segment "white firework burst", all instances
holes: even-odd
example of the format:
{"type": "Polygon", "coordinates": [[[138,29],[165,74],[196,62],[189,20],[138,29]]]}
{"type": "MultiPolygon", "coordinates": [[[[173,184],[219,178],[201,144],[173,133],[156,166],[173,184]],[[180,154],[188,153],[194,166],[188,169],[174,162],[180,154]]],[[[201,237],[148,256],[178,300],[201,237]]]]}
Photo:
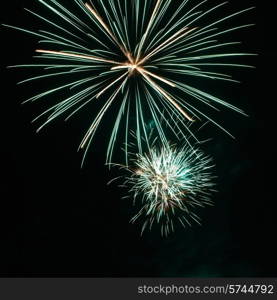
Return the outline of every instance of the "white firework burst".
{"type": "Polygon", "coordinates": [[[153,146],[150,148],[148,153],[137,153],[130,166],[123,167],[130,174],[126,176],[123,186],[127,187],[129,191],[129,197],[134,197],[134,200],[139,202],[142,207],[136,215],[130,220],[135,223],[139,218],[143,219],[142,233],[149,225],[150,229],[155,222],[160,225],[162,235],[166,235],[174,230],[174,222],[178,221],[184,226],[191,225],[192,220],[200,224],[200,218],[192,211],[197,207],[203,207],[206,205],[213,205],[210,196],[214,190],[215,185],[213,181],[214,177],[212,173],[212,169],[214,165],[211,158],[199,150],[187,145],[181,148],[169,144],[160,148],[153,146]]]}

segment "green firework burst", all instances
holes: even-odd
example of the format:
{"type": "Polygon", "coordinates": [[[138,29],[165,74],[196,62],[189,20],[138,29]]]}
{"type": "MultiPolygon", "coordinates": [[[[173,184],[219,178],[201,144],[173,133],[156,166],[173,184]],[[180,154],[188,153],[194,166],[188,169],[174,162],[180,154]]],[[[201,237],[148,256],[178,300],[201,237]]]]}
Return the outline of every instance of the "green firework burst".
{"type": "Polygon", "coordinates": [[[142,153],[141,141],[142,137],[147,138],[145,126],[146,120],[153,119],[159,138],[166,146],[168,138],[160,120],[164,122],[177,139],[186,139],[188,135],[194,136],[186,121],[202,120],[209,121],[228,133],[223,127],[212,119],[208,113],[202,111],[198,104],[204,104],[212,110],[222,106],[243,114],[242,110],[225,101],[188,83],[186,79],[190,77],[235,82],[229,75],[214,71],[213,67],[251,67],[247,65],[227,62],[223,60],[253,54],[229,51],[239,42],[223,42],[219,40],[231,32],[251,26],[252,24],[236,26],[220,30],[220,26],[232,18],[253,9],[249,8],[219,18],[215,15],[227,2],[214,5],[206,9],[207,0],[201,1],[184,0],[177,3],[171,0],[98,0],[92,1],[72,0],[69,9],[58,0],[36,0],[48,9],[50,16],[44,16],[30,10],[26,10],[44,22],[47,28],[36,32],[8,25],[5,25],[33,35],[40,39],[34,64],[14,66],[19,67],[38,68],[42,71],[41,75],[29,78],[19,83],[25,83],[52,78],[57,86],[37,94],[25,102],[31,102],[65,91],[70,94],[38,116],[35,120],[46,117],[40,129],[61,115],[65,115],[67,120],[77,114],[80,110],[89,108],[88,116],[92,121],[80,145],[84,150],[85,156],[99,126],[108,111],[112,109],[113,113],[108,117],[111,125],[110,138],[107,147],[107,162],[111,162],[119,132],[123,127],[126,149],[126,162],[128,158],[128,133],[130,128],[136,132],[138,152],[142,153]],[[66,76],[67,83],[60,84],[62,76],[66,76]]]}

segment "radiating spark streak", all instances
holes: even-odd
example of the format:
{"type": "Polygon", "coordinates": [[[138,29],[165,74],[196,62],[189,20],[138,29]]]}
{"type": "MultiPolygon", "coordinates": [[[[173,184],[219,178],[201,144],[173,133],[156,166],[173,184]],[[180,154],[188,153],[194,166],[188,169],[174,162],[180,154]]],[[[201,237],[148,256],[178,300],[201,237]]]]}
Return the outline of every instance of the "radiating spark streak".
{"type": "MultiPolygon", "coordinates": [[[[162,43],[156,48],[153,50],[140,61],[141,65],[142,64],[157,51],[165,45],[168,45],[169,42],[173,40],[174,43],[174,38],[176,37],[184,31],[188,29],[188,27],[186,27],[181,29],[171,36],[166,40],[162,43]]],[[[179,39],[181,37],[180,35],[179,39]]]]}
{"type": "MultiPolygon", "coordinates": [[[[162,35],[160,39],[158,39],[154,45],[165,37],[166,35],[171,33],[176,27],[187,19],[199,14],[201,12],[197,12],[193,13],[193,11],[194,11],[205,2],[207,2],[207,0],[203,1],[194,7],[189,11],[182,16],[182,17],[179,21],[174,23],[171,26],[171,24],[174,19],[186,4],[188,1],[189,0],[184,0],[179,7],[175,12],[167,24],[163,27],[161,31],[162,35]]],[[[154,38],[153,40],[155,40],[154,38]]]]}
{"type": "Polygon", "coordinates": [[[98,21],[107,32],[114,41],[118,44],[118,42],[115,36],[114,35],[105,23],[98,13],[93,9],[89,3],[85,3],[85,5],[88,9],[98,21]]]}
{"type": "Polygon", "coordinates": [[[153,73],[148,71],[141,67],[139,67],[137,66],[141,64],[139,63],[137,64],[125,64],[120,66],[112,67],[111,70],[122,69],[123,69],[127,68],[132,70],[132,71],[139,68],[140,70],[149,75],[173,87],[177,86],[176,85],[170,81],[164,78],[153,73]]]}
{"type": "Polygon", "coordinates": [[[126,78],[109,99],[109,100],[105,106],[102,109],[89,129],[86,134],[83,140],[80,145],[80,149],[84,148],[88,141],[88,140],[92,138],[92,136],[93,132],[97,129],[98,125],[100,122],[106,111],[112,103],[115,98],[125,84],[127,80],[127,78],[126,78]]]}
{"type": "Polygon", "coordinates": [[[113,67],[112,66],[111,70],[122,69],[127,69],[125,68],[130,69],[136,69],[137,67],[137,65],[135,64],[130,64],[126,63],[119,66],[113,67]]]}
{"type": "MultiPolygon", "coordinates": [[[[78,26],[69,18],[64,14],[60,12],[56,9],[42,0],[39,0],[39,2],[40,2],[56,14],[61,18],[71,25],[71,26],[75,27],[78,31],[82,32],[82,29],[78,26]]],[[[58,4],[59,7],[62,8],[64,7],[58,4]]]]}
{"type": "Polygon", "coordinates": [[[96,98],[99,98],[100,96],[101,95],[107,90],[111,87],[117,82],[122,79],[122,78],[128,74],[128,73],[129,72],[125,73],[111,83],[107,86],[101,91],[96,95],[96,98]]]}
{"type": "Polygon", "coordinates": [[[181,113],[184,117],[190,121],[194,121],[194,119],[193,119],[176,103],[173,98],[169,96],[166,92],[153,81],[151,79],[144,71],[142,68],[138,67],[137,69],[142,75],[150,84],[153,88],[159,92],[181,113]]]}
{"type": "Polygon", "coordinates": [[[144,71],[143,72],[161,81],[162,81],[167,84],[173,87],[177,87],[175,86],[177,85],[168,80],[164,78],[153,73],[148,71],[143,68],[140,69],[144,71]]]}
{"type": "MultiPolygon", "coordinates": [[[[93,15],[107,32],[114,41],[119,47],[124,54],[129,59],[128,51],[126,50],[126,46],[125,44],[122,46],[114,35],[109,28],[105,23],[99,14],[92,8],[90,4],[86,3],[85,4],[85,5],[87,8],[93,15]]],[[[130,62],[132,62],[131,60],[130,62]]]]}
{"type": "Polygon", "coordinates": [[[52,54],[64,56],[71,57],[81,58],[90,60],[97,61],[114,64],[120,64],[122,63],[118,62],[112,60],[108,60],[103,58],[92,56],[78,54],[68,53],[60,51],[45,50],[41,49],[36,49],[35,52],[47,54],[52,54]]]}
{"type": "Polygon", "coordinates": [[[162,0],[157,0],[156,4],[151,17],[148,24],[147,28],[144,34],[142,39],[139,44],[138,52],[136,60],[137,63],[140,59],[141,53],[142,48],[148,34],[154,19],[155,19],[157,11],[158,11],[161,1],[162,0]]]}
{"type": "Polygon", "coordinates": [[[128,51],[126,55],[129,60],[132,66],[133,65],[135,64],[133,59],[130,53],[128,51]]]}
{"type": "Polygon", "coordinates": [[[79,39],[81,38],[76,35],[71,33],[71,32],[49,20],[30,10],[25,8],[26,11],[41,19],[55,27],[62,31],[63,31],[68,34],[78,39],[79,39]]]}
{"type": "Polygon", "coordinates": [[[140,62],[140,64],[142,64],[146,61],[151,57],[159,52],[165,48],[169,46],[178,40],[187,35],[191,32],[197,29],[198,28],[193,28],[180,35],[179,34],[185,30],[189,29],[185,27],[185,28],[182,29],[175,34],[160,45],[143,58],[140,62]]]}

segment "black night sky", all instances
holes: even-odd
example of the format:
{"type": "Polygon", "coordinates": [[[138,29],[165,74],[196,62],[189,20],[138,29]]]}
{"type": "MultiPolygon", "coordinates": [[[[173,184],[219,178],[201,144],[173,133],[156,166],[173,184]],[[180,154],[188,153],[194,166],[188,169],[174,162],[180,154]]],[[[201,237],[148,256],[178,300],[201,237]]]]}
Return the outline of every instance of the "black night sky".
{"type": "MultiPolygon", "coordinates": [[[[236,137],[235,141],[211,126],[207,132],[214,139],[204,146],[204,150],[215,158],[218,191],[213,198],[215,206],[199,210],[202,220],[202,227],[195,224],[189,229],[177,228],[176,232],[167,238],[161,238],[159,232],[155,229],[140,236],[140,224],[133,225],[128,222],[134,212],[131,203],[121,199],[125,192],[115,184],[107,186],[107,182],[119,174],[116,169],[110,170],[104,165],[105,143],[108,132],[104,128],[97,136],[96,146],[90,152],[84,168],[80,169],[82,154],[77,149],[85,129],[89,122],[89,111],[67,122],[60,118],[36,135],[36,124],[29,123],[47,104],[43,99],[39,105],[19,104],[24,100],[33,95],[36,88],[35,84],[24,86],[16,86],[16,82],[31,76],[31,70],[5,69],[9,65],[31,63],[33,52],[36,47],[36,38],[8,28],[1,27],[2,72],[1,79],[1,142],[2,176],[0,194],[0,276],[13,276],[132,277],[266,277],[276,276],[276,211],[273,207],[276,190],[274,164],[276,160],[275,136],[275,76],[272,71],[275,51],[273,44],[274,35],[272,27],[274,23],[273,8],[267,1],[249,0],[240,1],[233,0],[228,3],[231,11],[255,5],[257,9],[232,22],[256,23],[256,26],[236,33],[234,39],[243,41],[242,50],[260,54],[253,58],[245,58],[245,62],[255,65],[255,70],[233,70],[234,77],[242,81],[240,85],[220,84],[210,87],[228,99],[234,99],[233,104],[238,105],[250,114],[248,118],[223,110],[219,116],[236,137]]],[[[1,23],[36,29],[36,20],[25,12],[23,8],[39,7],[35,1],[15,0],[1,3],[1,23]]]]}

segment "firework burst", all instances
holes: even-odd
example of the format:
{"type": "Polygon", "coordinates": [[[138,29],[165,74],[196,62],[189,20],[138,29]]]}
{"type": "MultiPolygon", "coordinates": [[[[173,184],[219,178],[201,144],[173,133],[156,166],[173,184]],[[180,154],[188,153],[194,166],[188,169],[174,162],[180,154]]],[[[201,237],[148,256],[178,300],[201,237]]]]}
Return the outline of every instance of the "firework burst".
{"type": "MultiPolygon", "coordinates": [[[[40,129],[58,117],[65,114],[67,120],[84,108],[88,108],[92,122],[79,147],[85,149],[85,156],[98,128],[107,111],[111,110],[114,117],[111,128],[111,134],[107,149],[107,161],[111,162],[114,149],[120,128],[124,129],[125,145],[128,145],[128,133],[130,128],[136,132],[138,149],[141,154],[141,137],[147,138],[144,123],[149,119],[154,120],[160,140],[166,145],[167,136],[159,120],[163,120],[178,139],[183,139],[192,134],[185,121],[206,119],[227,132],[222,126],[214,121],[207,113],[202,111],[198,104],[203,103],[212,109],[218,109],[217,104],[244,114],[243,111],[221,99],[186,82],[188,77],[202,78],[212,80],[235,81],[230,76],[220,72],[208,71],[208,67],[251,67],[247,65],[227,62],[223,59],[233,58],[252,54],[229,51],[220,52],[222,49],[234,46],[238,42],[221,42],[220,38],[226,34],[253,25],[249,24],[223,29],[217,29],[226,21],[251,9],[245,9],[220,18],[212,17],[226,2],[205,9],[207,0],[201,1],[180,1],[177,6],[174,0],[146,0],[142,1],[130,0],[98,0],[92,1],[72,0],[69,9],[62,5],[62,1],[50,0],[37,0],[49,10],[49,17],[45,17],[35,12],[26,10],[46,24],[47,30],[32,31],[12,26],[5,25],[28,33],[40,38],[40,47],[36,51],[35,59],[41,61],[27,65],[18,65],[14,67],[40,68],[44,73],[39,76],[29,78],[19,83],[32,82],[46,78],[61,79],[55,81],[56,86],[49,88],[27,100],[32,102],[59,92],[70,91],[70,95],[50,108],[35,119],[47,117],[40,129]]],[[[127,162],[129,149],[125,149],[127,162]]]]}
{"type": "Polygon", "coordinates": [[[142,228],[142,232],[148,227],[152,227],[154,223],[159,223],[162,235],[166,235],[174,230],[174,222],[179,221],[184,227],[194,221],[200,224],[200,218],[192,211],[197,207],[203,207],[206,205],[211,205],[210,195],[214,190],[213,176],[211,170],[214,166],[210,157],[206,156],[199,150],[187,145],[180,149],[172,144],[166,146],[158,147],[152,146],[148,153],[136,154],[130,166],[123,167],[130,174],[125,177],[123,186],[128,188],[129,192],[129,197],[133,197],[135,201],[139,202],[142,207],[136,215],[130,220],[134,222],[141,218],[144,220],[142,228]]]}

